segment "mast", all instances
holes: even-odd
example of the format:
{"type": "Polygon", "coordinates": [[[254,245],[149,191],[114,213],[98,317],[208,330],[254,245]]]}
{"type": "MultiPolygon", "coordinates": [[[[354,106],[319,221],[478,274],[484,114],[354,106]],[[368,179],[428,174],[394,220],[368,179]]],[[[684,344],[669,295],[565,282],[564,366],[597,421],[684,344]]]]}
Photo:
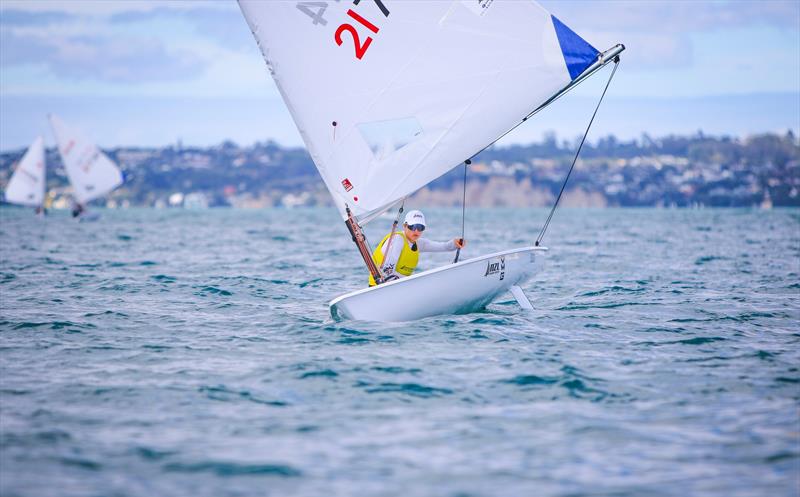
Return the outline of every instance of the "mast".
{"type": "Polygon", "coordinates": [[[305,2],[237,0],[278,89],[335,204],[375,281],[386,281],[373,261],[361,227],[395,204],[473,156],[609,62],[625,48],[620,45],[602,53],[534,1],[469,1],[407,2],[403,1],[381,2],[305,2]]]}
{"type": "Polygon", "coordinates": [[[373,261],[372,256],[366,244],[366,239],[360,226],[353,217],[349,206],[346,206],[346,211],[348,219],[344,222],[351,234],[352,238],[358,249],[371,275],[377,284],[380,284],[384,282],[384,278],[380,270],[373,261]]]}
{"type": "Polygon", "coordinates": [[[398,0],[378,2],[300,2],[239,0],[239,5],[256,40],[277,87],[340,214],[347,222],[346,204],[355,220],[363,226],[395,204],[476,154],[585,72],[601,53],[534,1],[501,0],[477,4],[473,1],[406,2],[398,0]]]}

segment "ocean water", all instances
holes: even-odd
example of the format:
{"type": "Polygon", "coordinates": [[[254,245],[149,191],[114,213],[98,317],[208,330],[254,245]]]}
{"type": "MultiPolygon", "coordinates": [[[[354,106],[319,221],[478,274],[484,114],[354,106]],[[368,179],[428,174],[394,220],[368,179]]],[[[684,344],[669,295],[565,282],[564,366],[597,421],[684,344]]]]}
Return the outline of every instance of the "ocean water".
{"type": "MultiPolygon", "coordinates": [[[[446,496],[796,496],[800,490],[800,210],[559,210],[544,242],[550,249],[537,276],[524,287],[536,309],[522,312],[509,295],[482,312],[391,324],[331,320],[326,302],[364,284],[366,271],[334,210],[102,211],[97,223],[76,223],[61,212],[41,221],[27,210],[3,208],[0,212],[0,490],[2,496],[446,496]]],[[[532,243],[547,210],[467,209],[467,257],[532,243]]],[[[458,235],[461,210],[428,209],[429,237],[443,240],[458,235]]],[[[373,242],[391,223],[383,218],[368,227],[373,242]]],[[[424,268],[448,262],[450,254],[422,258],[424,268]]]]}

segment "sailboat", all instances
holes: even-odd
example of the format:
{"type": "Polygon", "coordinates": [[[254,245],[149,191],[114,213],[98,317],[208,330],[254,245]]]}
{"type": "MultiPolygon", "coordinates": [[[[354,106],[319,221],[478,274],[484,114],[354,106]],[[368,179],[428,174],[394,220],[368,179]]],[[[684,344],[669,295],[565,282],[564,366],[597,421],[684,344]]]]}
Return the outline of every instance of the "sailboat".
{"type": "Polygon", "coordinates": [[[19,162],[5,190],[5,201],[11,203],[36,208],[37,213],[44,213],[44,207],[46,174],[43,138],[40,136],[35,139],[19,162]]]}
{"type": "Polygon", "coordinates": [[[68,126],[57,116],[50,114],[49,119],[58,145],[58,149],[70,183],[72,187],[75,204],[73,211],[73,217],[79,217],[83,220],[97,219],[97,215],[90,215],[85,210],[87,203],[95,199],[105,196],[123,183],[123,176],[117,165],[84,136],[78,131],[68,126]]]}
{"type": "MultiPolygon", "coordinates": [[[[322,177],[371,275],[381,284],[384,276],[374,262],[362,227],[438,177],[465,162],[607,64],[619,60],[622,44],[600,52],[533,0],[462,0],[417,2],[382,0],[265,2],[261,0],[237,0],[277,86],[322,177]]],[[[475,311],[510,291],[524,309],[532,306],[520,287],[535,274],[537,256],[547,249],[536,245],[488,254],[339,296],[329,303],[333,318],[384,321],[407,321],[435,315],[475,311]]]]}

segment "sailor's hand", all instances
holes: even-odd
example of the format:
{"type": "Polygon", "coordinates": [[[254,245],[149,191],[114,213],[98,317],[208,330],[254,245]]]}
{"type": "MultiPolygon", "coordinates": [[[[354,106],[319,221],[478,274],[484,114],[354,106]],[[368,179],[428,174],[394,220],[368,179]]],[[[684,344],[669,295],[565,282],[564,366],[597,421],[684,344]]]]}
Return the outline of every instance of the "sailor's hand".
{"type": "Polygon", "coordinates": [[[395,275],[396,274],[392,274],[384,278],[383,282],[385,283],[399,279],[399,276],[395,275]]]}
{"type": "Polygon", "coordinates": [[[460,249],[464,248],[466,244],[466,240],[461,238],[456,238],[453,240],[455,245],[458,249],[460,249]]]}

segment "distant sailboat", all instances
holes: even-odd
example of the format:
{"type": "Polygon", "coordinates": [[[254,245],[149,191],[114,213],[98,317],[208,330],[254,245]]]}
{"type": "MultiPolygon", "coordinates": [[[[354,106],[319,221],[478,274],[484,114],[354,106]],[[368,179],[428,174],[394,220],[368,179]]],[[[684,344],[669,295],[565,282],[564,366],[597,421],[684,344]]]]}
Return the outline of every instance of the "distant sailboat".
{"type": "Polygon", "coordinates": [[[7,202],[36,208],[37,213],[44,213],[44,208],[46,173],[44,147],[42,137],[37,137],[20,160],[11,179],[6,187],[5,198],[7,202]]]}
{"type": "Polygon", "coordinates": [[[68,126],[56,116],[51,114],[49,118],[58,146],[59,152],[72,188],[75,202],[73,217],[86,216],[85,209],[88,202],[106,195],[123,183],[123,176],[116,164],[78,131],[68,126]]]}
{"type": "MultiPolygon", "coordinates": [[[[335,203],[372,276],[380,283],[384,277],[373,261],[361,227],[404,200],[409,195],[470,158],[611,61],[616,61],[624,48],[621,44],[601,53],[534,1],[470,0],[412,2],[399,0],[287,2],[239,0],[239,5],[257,41],[278,88],[335,203]]],[[[531,306],[519,286],[533,276],[535,255],[546,248],[532,246],[489,254],[340,296],[329,303],[333,317],[385,321],[406,321],[434,315],[478,310],[509,290],[524,309],[531,306]]]]}

